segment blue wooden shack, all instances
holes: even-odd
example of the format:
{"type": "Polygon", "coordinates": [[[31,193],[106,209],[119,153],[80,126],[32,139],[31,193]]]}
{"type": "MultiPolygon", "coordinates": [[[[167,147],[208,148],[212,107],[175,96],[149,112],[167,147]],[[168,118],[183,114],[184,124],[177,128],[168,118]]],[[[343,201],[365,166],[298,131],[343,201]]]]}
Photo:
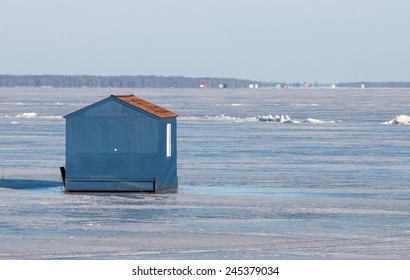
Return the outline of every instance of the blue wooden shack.
{"type": "Polygon", "coordinates": [[[121,96],[112,96],[65,116],[66,122],[66,169],[64,182],[66,191],[149,191],[156,192],[176,188],[178,184],[177,173],[177,114],[164,108],[133,95],[121,96]]]}

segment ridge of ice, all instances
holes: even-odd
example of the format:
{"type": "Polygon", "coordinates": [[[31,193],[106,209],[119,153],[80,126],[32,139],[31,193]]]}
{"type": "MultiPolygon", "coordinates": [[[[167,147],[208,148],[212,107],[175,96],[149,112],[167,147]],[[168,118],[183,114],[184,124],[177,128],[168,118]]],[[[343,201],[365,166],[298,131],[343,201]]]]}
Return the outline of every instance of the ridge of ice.
{"type": "Polygon", "coordinates": [[[33,118],[37,116],[37,113],[31,112],[29,113],[24,113],[16,115],[14,116],[17,118],[33,118]]]}
{"type": "Polygon", "coordinates": [[[179,116],[177,120],[199,120],[203,119],[210,120],[220,120],[240,122],[256,122],[260,121],[265,122],[285,123],[302,124],[314,124],[333,123],[337,123],[341,121],[337,121],[331,120],[327,121],[313,118],[307,118],[303,120],[299,120],[293,119],[288,115],[284,114],[280,115],[261,115],[250,117],[235,117],[223,114],[219,114],[221,115],[209,116],[200,117],[198,116],[187,116],[183,117],[179,116]]]}
{"type": "Polygon", "coordinates": [[[271,115],[268,115],[264,116],[257,116],[257,120],[266,122],[285,123],[290,123],[299,124],[303,123],[314,124],[331,123],[335,123],[338,121],[326,121],[318,119],[310,118],[308,118],[304,120],[294,120],[289,117],[289,115],[274,115],[276,116],[271,115]]]}
{"type": "MultiPolygon", "coordinates": [[[[31,112],[29,113],[24,113],[15,115],[16,118],[32,118],[49,119],[59,119],[64,117],[62,116],[55,116],[51,115],[47,116],[38,116],[37,113],[31,112]]],[[[7,115],[6,117],[8,117],[7,115]]]]}
{"type": "Polygon", "coordinates": [[[210,116],[205,116],[201,117],[197,116],[180,116],[179,115],[178,120],[191,120],[189,121],[201,120],[205,119],[206,120],[222,120],[226,121],[245,122],[256,122],[258,121],[256,117],[235,117],[227,115],[221,114],[220,115],[210,116]]]}
{"type": "Polygon", "coordinates": [[[389,121],[384,122],[381,124],[393,124],[406,125],[410,125],[410,116],[406,115],[397,115],[395,118],[389,121]]]}

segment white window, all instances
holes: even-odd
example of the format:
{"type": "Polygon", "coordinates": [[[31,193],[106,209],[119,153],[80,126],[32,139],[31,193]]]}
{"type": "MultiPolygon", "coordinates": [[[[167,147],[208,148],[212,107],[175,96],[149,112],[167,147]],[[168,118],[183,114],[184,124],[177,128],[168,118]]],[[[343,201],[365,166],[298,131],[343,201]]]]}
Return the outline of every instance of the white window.
{"type": "Polygon", "coordinates": [[[167,124],[166,135],[166,155],[167,157],[171,157],[171,124],[167,124]]]}

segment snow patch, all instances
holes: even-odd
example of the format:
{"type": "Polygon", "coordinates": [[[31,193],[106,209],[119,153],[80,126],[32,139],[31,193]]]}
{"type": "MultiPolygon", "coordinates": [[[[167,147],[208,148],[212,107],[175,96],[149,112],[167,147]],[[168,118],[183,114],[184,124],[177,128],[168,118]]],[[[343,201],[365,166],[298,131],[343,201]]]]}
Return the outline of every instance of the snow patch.
{"type": "Polygon", "coordinates": [[[319,104],[314,103],[308,104],[302,103],[298,103],[296,104],[292,104],[290,105],[301,107],[306,107],[315,106],[319,106],[319,104]]]}
{"type": "Polygon", "coordinates": [[[235,103],[225,104],[218,104],[220,103],[216,104],[216,106],[221,106],[226,107],[230,106],[228,107],[234,107],[243,106],[244,104],[235,103]]]}
{"type": "Polygon", "coordinates": [[[0,105],[25,105],[25,103],[17,102],[1,102],[0,105]]]}

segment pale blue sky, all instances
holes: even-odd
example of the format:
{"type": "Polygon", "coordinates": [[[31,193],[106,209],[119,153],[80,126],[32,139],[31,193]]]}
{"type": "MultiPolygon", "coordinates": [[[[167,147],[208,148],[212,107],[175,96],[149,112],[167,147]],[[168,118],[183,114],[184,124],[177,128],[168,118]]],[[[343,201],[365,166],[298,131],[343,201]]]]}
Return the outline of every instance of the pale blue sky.
{"type": "Polygon", "coordinates": [[[183,0],[0,0],[0,74],[81,74],[104,75],[179,75],[195,77],[205,76],[246,78],[269,81],[303,82],[386,81],[410,81],[410,0],[183,0]]]}

